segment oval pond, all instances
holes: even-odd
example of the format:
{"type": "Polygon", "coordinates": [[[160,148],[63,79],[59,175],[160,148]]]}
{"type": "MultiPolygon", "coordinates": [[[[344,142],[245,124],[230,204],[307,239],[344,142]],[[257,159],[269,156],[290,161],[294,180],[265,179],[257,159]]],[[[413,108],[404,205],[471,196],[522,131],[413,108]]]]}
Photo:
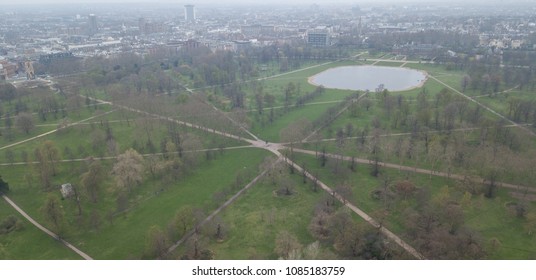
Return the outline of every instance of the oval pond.
{"type": "Polygon", "coordinates": [[[427,78],[427,74],[423,71],[397,67],[389,67],[365,65],[363,66],[344,66],[329,69],[309,78],[309,83],[320,86],[321,85],[327,88],[350,90],[363,90],[375,91],[383,83],[385,89],[392,91],[403,91],[422,86],[427,78]]]}

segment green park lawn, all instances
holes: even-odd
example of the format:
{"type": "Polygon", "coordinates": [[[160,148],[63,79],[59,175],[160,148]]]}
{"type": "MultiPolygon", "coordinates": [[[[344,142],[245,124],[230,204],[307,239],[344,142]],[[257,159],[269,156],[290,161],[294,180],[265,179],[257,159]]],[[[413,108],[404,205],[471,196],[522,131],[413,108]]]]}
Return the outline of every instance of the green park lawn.
{"type": "Polygon", "coordinates": [[[275,194],[275,188],[268,182],[260,181],[221,214],[222,218],[229,230],[224,241],[210,241],[210,248],[215,252],[215,259],[275,259],[279,256],[274,253],[276,235],[285,230],[297,237],[301,245],[307,245],[315,241],[308,231],[308,226],[314,214],[314,207],[325,194],[321,192],[312,192],[310,183],[303,184],[299,175],[293,176],[295,193],[289,196],[279,196],[275,194]]]}
{"type": "MultiPolygon", "coordinates": [[[[83,215],[78,216],[76,204],[71,200],[60,200],[65,216],[61,234],[68,241],[96,259],[135,259],[144,258],[148,230],[154,225],[165,231],[176,212],[187,207],[200,210],[207,216],[260,172],[259,166],[270,153],[260,149],[247,148],[214,152],[211,160],[206,159],[204,152],[199,158],[199,165],[174,180],[167,180],[144,173],[144,182],[127,194],[128,209],[116,212],[118,194],[110,171],[115,161],[111,159],[100,161],[108,174],[100,189],[98,203],[92,203],[86,197],[82,202],[83,215]],[[244,177],[239,187],[236,182],[238,177],[244,177]],[[224,197],[215,198],[222,192],[224,197]]],[[[308,229],[316,205],[326,195],[323,191],[313,192],[310,183],[303,184],[300,174],[291,175],[294,185],[294,194],[289,196],[277,196],[269,182],[261,180],[219,215],[227,230],[224,240],[207,239],[206,243],[217,259],[277,259],[274,249],[277,234],[285,230],[296,236],[303,247],[315,241],[308,229]]],[[[107,121],[117,144],[117,155],[136,145],[139,153],[148,153],[146,144],[151,141],[159,153],[161,144],[168,136],[168,126],[160,120],[145,120],[143,115],[122,110],[113,111],[110,105],[98,105],[98,110],[83,107],[73,112],[69,112],[67,117],[71,123],[97,116],[88,123],[80,124],[35,140],[1,151],[0,163],[9,163],[5,150],[14,153],[15,162],[23,161],[22,154],[26,153],[32,160],[34,150],[45,141],[50,140],[57,146],[62,159],[110,156],[105,142],[95,145],[94,139],[106,134],[107,121]],[[104,112],[112,112],[106,115],[96,116],[104,112]]],[[[296,95],[286,113],[282,107],[284,103],[284,89],[290,81],[298,85],[301,95],[314,91],[316,87],[308,83],[308,78],[330,68],[339,66],[371,64],[371,61],[343,61],[303,63],[299,71],[291,71],[272,77],[279,72],[279,64],[269,64],[266,71],[259,74],[265,93],[275,95],[274,121],[270,124],[267,117],[271,108],[264,108],[261,121],[255,108],[255,96],[249,85],[244,85],[251,123],[250,131],[261,139],[272,142],[280,142],[280,132],[296,120],[305,119],[313,122],[354,92],[330,89],[301,107],[294,107],[296,95]]],[[[517,201],[504,189],[499,189],[496,197],[491,199],[475,194],[463,208],[466,225],[477,232],[480,243],[488,249],[488,259],[536,259],[536,241],[524,230],[525,219],[514,216],[507,205],[517,201]],[[499,239],[500,246],[490,250],[488,245],[493,238],[499,239]]],[[[379,187],[386,177],[392,183],[403,180],[411,180],[419,188],[426,188],[434,198],[448,190],[451,200],[458,203],[464,194],[458,182],[444,178],[389,169],[381,169],[381,176],[377,178],[370,175],[370,165],[358,164],[355,173],[348,169],[349,162],[340,162],[339,173],[333,173],[335,160],[330,158],[326,167],[322,167],[314,156],[295,153],[293,159],[332,188],[342,184],[350,185],[352,192],[348,200],[372,216],[377,216],[384,208],[383,202],[372,198],[371,193],[379,187]]],[[[83,162],[58,163],[58,174],[53,177],[54,190],[42,191],[34,171],[35,166],[15,165],[1,165],[1,175],[11,186],[10,197],[29,214],[45,226],[50,226],[39,209],[49,195],[61,198],[57,185],[68,182],[79,185],[80,175],[87,170],[87,163],[83,162]]],[[[24,229],[0,236],[0,259],[80,259],[77,255],[34,227],[2,201],[0,205],[0,221],[9,215],[15,215],[23,221],[24,229]]],[[[361,129],[368,126],[370,137],[373,118],[379,119],[382,133],[402,133],[409,129],[400,127],[394,128],[381,107],[381,96],[371,93],[368,97],[373,104],[367,112],[361,105],[355,118],[347,111],[318,133],[323,138],[336,138],[336,131],[351,123],[356,137],[361,129]]],[[[388,211],[385,227],[407,240],[403,211],[417,206],[416,199],[412,197],[407,199],[398,198],[388,211]]],[[[404,67],[421,70],[460,91],[463,71],[445,70],[444,66],[424,63],[408,63],[404,67]]],[[[216,149],[246,145],[245,142],[219,136],[189,128],[180,127],[180,135],[196,135],[201,148],[216,149]]],[[[381,161],[432,169],[421,148],[417,153],[417,159],[398,158],[391,152],[397,139],[409,139],[410,136],[382,137],[382,144],[392,148],[384,150],[381,161]]],[[[368,157],[368,148],[358,149],[357,139],[347,139],[344,148],[338,148],[335,141],[303,144],[299,147],[312,150],[325,148],[328,153],[343,153],[347,156],[368,157]]],[[[27,135],[13,127],[11,140],[0,136],[0,148],[5,146],[55,129],[60,120],[50,117],[44,122],[34,115],[35,128],[27,135]]],[[[479,97],[478,101],[504,115],[508,113],[508,96],[515,96],[525,101],[533,101],[533,93],[526,91],[490,97],[479,97]]],[[[445,86],[430,77],[424,85],[430,104],[445,86]]],[[[424,88],[416,88],[405,92],[391,92],[391,96],[402,95],[409,102],[410,114],[417,109],[415,99],[424,88]]],[[[110,97],[102,89],[87,94],[104,100],[110,97]]],[[[390,58],[383,53],[365,54],[359,58],[390,58]]],[[[404,62],[377,62],[377,66],[401,66],[404,62]]],[[[479,134],[468,132],[466,142],[477,141],[479,134]]],[[[500,118],[483,109],[483,116],[493,121],[500,118]]],[[[470,126],[467,122],[457,122],[456,128],[470,126]]],[[[536,202],[528,202],[529,209],[536,209],[536,202]]],[[[364,226],[369,226],[356,215],[352,215],[364,226]]],[[[322,249],[328,252],[333,250],[322,244],[322,249]]],[[[35,100],[28,100],[28,104],[35,106],[35,100]]],[[[184,245],[178,249],[179,256],[184,249],[184,245]]],[[[469,91],[470,96],[479,95],[469,91]]]]}
{"type": "MultiPolygon", "coordinates": [[[[164,230],[177,211],[184,207],[189,206],[202,209],[207,214],[218,206],[213,199],[214,193],[226,190],[238,191],[231,188],[238,172],[248,174],[251,180],[258,171],[257,165],[270,153],[260,150],[247,149],[226,151],[214,161],[203,162],[195,171],[172,183],[165,183],[160,179],[147,177],[143,183],[128,195],[131,208],[125,213],[114,216],[112,223],[108,219],[108,213],[115,210],[115,192],[111,187],[111,182],[106,183],[101,190],[101,200],[96,204],[86,201],[82,206],[84,214],[81,219],[76,216],[76,206],[72,201],[62,200],[67,222],[64,232],[65,239],[96,259],[125,259],[140,258],[144,250],[146,234],[149,228],[155,224],[164,230]],[[101,221],[98,229],[88,226],[90,212],[97,212],[101,221]]],[[[32,186],[28,186],[22,179],[26,167],[19,166],[7,167],[4,179],[10,183],[11,188],[10,197],[38,221],[47,224],[39,210],[48,194],[41,191],[36,183],[32,186]]],[[[54,186],[66,182],[77,182],[77,172],[72,172],[62,170],[72,168],[64,164],[60,173],[54,179],[54,186]]],[[[52,191],[52,195],[59,197],[59,191],[52,191]]]]}
{"type": "Polygon", "coordinates": [[[0,198],[0,222],[11,215],[15,216],[22,224],[22,229],[14,231],[7,234],[0,235],[0,259],[9,260],[40,260],[81,259],[81,257],[66,247],[58,241],[36,228],[33,224],[26,220],[5,201],[0,198]]]}
{"type": "MultiPolygon", "coordinates": [[[[470,204],[462,208],[465,215],[465,223],[469,228],[478,232],[481,244],[488,247],[492,238],[497,238],[501,244],[497,250],[488,249],[488,258],[495,259],[533,259],[536,255],[536,244],[534,235],[529,235],[523,228],[525,222],[524,218],[515,217],[507,207],[506,203],[518,201],[509,195],[509,190],[499,189],[497,196],[491,199],[486,198],[482,195],[472,196],[470,204]]],[[[352,186],[353,198],[355,205],[374,217],[376,212],[382,208],[382,202],[371,198],[371,191],[382,185],[382,178],[387,177],[393,182],[409,179],[419,188],[427,188],[432,196],[437,196],[447,185],[452,200],[460,202],[463,194],[460,190],[457,181],[439,177],[432,177],[422,174],[402,172],[391,169],[382,169],[382,177],[378,178],[370,176],[370,165],[357,165],[357,172],[346,172],[347,176],[334,175],[330,167],[322,168],[314,156],[299,154],[295,154],[297,164],[305,162],[311,174],[318,174],[321,181],[333,187],[342,183],[348,183],[352,186]]],[[[401,212],[407,207],[415,207],[413,200],[406,201],[402,200],[397,202],[389,213],[387,220],[386,227],[403,237],[405,233],[401,212]]],[[[536,202],[531,202],[528,207],[536,208],[536,202]]],[[[349,162],[344,162],[345,168],[349,162]]]]}

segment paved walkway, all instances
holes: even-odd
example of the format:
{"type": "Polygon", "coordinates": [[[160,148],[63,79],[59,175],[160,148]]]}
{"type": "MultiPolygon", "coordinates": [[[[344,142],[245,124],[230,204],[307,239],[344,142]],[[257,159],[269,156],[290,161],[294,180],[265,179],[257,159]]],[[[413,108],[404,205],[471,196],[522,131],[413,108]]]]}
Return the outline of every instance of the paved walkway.
{"type": "Polygon", "coordinates": [[[92,260],[92,258],[88,255],[68,242],[64,240],[56,234],[53,232],[49,230],[37,222],[10,199],[5,195],[1,194],[2,198],[18,212],[26,219],[36,227],[48,235],[59,241],[64,245],[79,255],[86,260],[92,260]]]}
{"type": "MultiPolygon", "coordinates": [[[[404,241],[398,236],[389,230],[379,223],[373,218],[359,208],[353,204],[348,202],[347,200],[307,171],[305,171],[305,175],[311,180],[316,181],[323,190],[330,194],[335,198],[342,203],[352,211],[362,218],[374,227],[378,229],[389,239],[393,241],[401,247],[407,252],[413,256],[418,259],[424,259],[426,258],[410,245],[404,241]]],[[[302,173],[304,172],[303,168],[293,162],[289,159],[285,157],[285,161],[290,165],[294,167],[297,171],[302,173]]]]}
{"type": "MultiPolygon", "coordinates": [[[[410,132],[405,132],[401,133],[392,133],[382,134],[378,136],[384,138],[390,137],[409,136],[415,134],[410,132]]],[[[334,138],[326,138],[322,139],[302,141],[299,143],[309,143],[330,142],[337,141],[340,139],[334,138]]],[[[453,129],[449,132],[466,132],[473,131],[482,130],[482,127],[468,127],[467,128],[463,128],[453,129]]],[[[503,125],[499,127],[508,128],[522,126],[532,126],[532,124],[520,124],[516,125],[503,125]]],[[[364,138],[359,136],[353,136],[351,137],[344,137],[343,140],[352,140],[364,138]]],[[[435,134],[439,134],[445,132],[438,130],[430,130],[426,133],[435,134]]],[[[374,137],[369,135],[364,137],[366,139],[374,137]]],[[[289,145],[291,143],[280,143],[285,145],[289,145]]]]}
{"type": "Polygon", "coordinates": [[[312,137],[316,134],[322,129],[329,125],[329,124],[335,120],[342,114],[354,103],[358,102],[364,97],[368,94],[365,92],[358,97],[347,101],[347,103],[329,122],[321,126],[314,130],[307,136],[301,141],[304,142],[308,141],[308,139],[312,137]]]}
{"type": "MultiPolygon", "coordinates": [[[[424,174],[458,180],[470,180],[476,183],[481,183],[485,184],[489,182],[484,179],[479,177],[470,177],[462,175],[442,172],[426,169],[419,168],[396,164],[382,162],[378,162],[379,166],[388,168],[417,173],[424,174]]],[[[499,187],[503,187],[518,191],[523,191],[536,192],[536,187],[531,187],[513,184],[502,182],[495,182],[499,187]]],[[[320,153],[314,151],[295,148],[292,150],[295,152],[307,154],[315,156],[320,153]]],[[[352,157],[336,155],[327,153],[326,156],[332,158],[341,159],[341,158],[345,161],[352,161],[352,157]]],[[[372,165],[373,163],[371,160],[354,157],[353,160],[357,163],[372,165]]]]}
{"type": "MultiPolygon", "coordinates": [[[[201,222],[196,225],[195,228],[198,228],[209,222],[211,220],[222,211],[240,197],[243,193],[249,189],[259,181],[267,172],[267,170],[265,170],[256,177],[249,183],[217,209],[201,222]]],[[[195,229],[188,232],[178,241],[174,244],[168,249],[168,253],[172,252],[176,249],[183,243],[195,234],[195,229]]],[[[282,159],[278,159],[277,163],[282,159]]]]}
{"type": "MultiPolygon", "coordinates": [[[[62,129],[64,128],[57,128],[57,129],[52,130],[36,136],[11,144],[1,147],[0,146],[0,150],[2,150],[16,146],[43,137],[54,133],[62,129]]],[[[95,118],[97,118],[111,113],[115,111],[116,110],[113,110],[97,115],[77,122],[70,124],[66,127],[63,127],[65,128],[69,127],[83,123],[95,118]]]]}
{"type": "Polygon", "coordinates": [[[533,136],[536,136],[536,133],[526,127],[522,126],[519,124],[513,121],[501,114],[492,109],[478,101],[474,98],[467,95],[461,92],[449,85],[443,82],[435,77],[431,75],[429,75],[429,77],[458,94],[488,111],[502,119],[521,129],[530,134],[533,136]]]}

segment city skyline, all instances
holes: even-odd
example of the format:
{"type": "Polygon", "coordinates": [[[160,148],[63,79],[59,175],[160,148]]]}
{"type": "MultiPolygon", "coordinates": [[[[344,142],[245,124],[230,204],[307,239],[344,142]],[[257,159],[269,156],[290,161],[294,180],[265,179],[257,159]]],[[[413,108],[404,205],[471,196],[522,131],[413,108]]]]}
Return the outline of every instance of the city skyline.
{"type": "MultiPolygon", "coordinates": [[[[268,4],[252,0],[227,0],[223,1],[207,0],[192,0],[188,1],[166,0],[151,1],[147,0],[112,0],[108,1],[102,0],[93,1],[87,0],[34,0],[24,1],[24,3],[19,2],[15,3],[11,0],[0,0],[0,5],[13,5],[11,6],[24,5],[53,4],[74,4],[79,3],[86,4],[109,3],[148,3],[153,4],[157,3],[162,4],[175,4],[180,5],[191,4],[198,5],[221,4],[256,5],[268,5],[268,4]]],[[[431,3],[435,4],[440,3],[452,3],[479,4],[488,4],[494,1],[481,0],[473,0],[469,1],[455,0],[450,1],[442,0],[380,0],[376,1],[366,0],[318,0],[314,1],[300,0],[296,0],[291,2],[280,0],[276,0],[274,1],[270,1],[270,5],[311,5],[316,4],[320,5],[343,4],[369,5],[381,3],[382,4],[421,4],[431,3]]],[[[508,4],[519,3],[531,3],[527,0],[518,0],[514,1],[509,1],[508,4]]],[[[502,3],[504,2],[495,1],[497,3],[502,3]]]]}

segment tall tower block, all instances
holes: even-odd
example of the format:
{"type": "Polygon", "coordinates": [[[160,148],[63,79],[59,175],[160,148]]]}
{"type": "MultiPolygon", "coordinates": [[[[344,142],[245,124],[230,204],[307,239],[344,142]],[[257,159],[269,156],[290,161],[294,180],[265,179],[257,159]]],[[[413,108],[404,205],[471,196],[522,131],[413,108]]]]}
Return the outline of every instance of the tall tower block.
{"type": "Polygon", "coordinates": [[[97,16],[94,14],[90,14],[88,17],[88,31],[90,35],[93,35],[98,32],[97,16]]]}
{"type": "Polygon", "coordinates": [[[194,22],[196,18],[195,17],[195,6],[190,4],[184,6],[185,10],[185,20],[188,22],[194,22]]]}

